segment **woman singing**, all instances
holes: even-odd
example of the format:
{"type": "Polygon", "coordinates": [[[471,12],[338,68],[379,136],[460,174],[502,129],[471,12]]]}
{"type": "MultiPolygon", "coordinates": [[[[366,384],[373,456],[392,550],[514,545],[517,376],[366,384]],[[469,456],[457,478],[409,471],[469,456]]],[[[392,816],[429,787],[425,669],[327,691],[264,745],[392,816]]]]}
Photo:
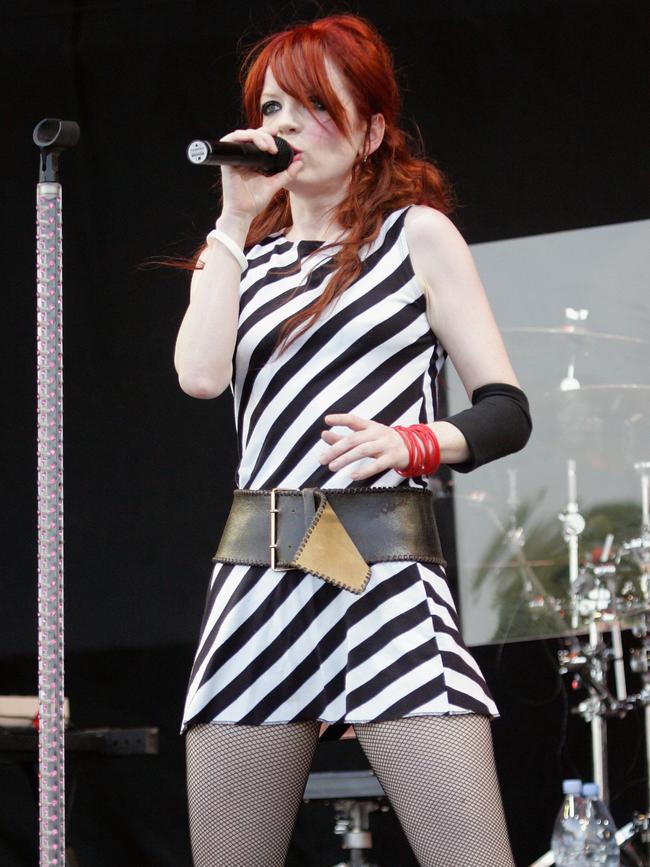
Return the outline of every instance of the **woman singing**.
{"type": "Polygon", "coordinates": [[[422,867],[513,867],[493,757],[490,722],[498,712],[477,665],[464,645],[445,575],[427,481],[442,462],[464,472],[525,446],[531,420],[467,245],[446,215],[451,205],[448,187],[438,169],[410,152],[399,123],[399,96],[389,51],[377,32],[360,17],[326,17],[266,38],[250,54],[244,66],[243,104],[249,126],[224,137],[275,154],[277,135],[294,149],[289,168],[269,177],[243,168],[222,168],[223,209],[195,265],[189,306],[179,331],[175,360],[182,390],[197,398],[213,398],[232,386],[240,457],[234,503],[217,552],[185,708],[190,823],[196,867],[282,867],[320,733],[355,733],[422,867]],[[452,418],[438,419],[437,378],[448,353],[473,405],[452,418]]]}

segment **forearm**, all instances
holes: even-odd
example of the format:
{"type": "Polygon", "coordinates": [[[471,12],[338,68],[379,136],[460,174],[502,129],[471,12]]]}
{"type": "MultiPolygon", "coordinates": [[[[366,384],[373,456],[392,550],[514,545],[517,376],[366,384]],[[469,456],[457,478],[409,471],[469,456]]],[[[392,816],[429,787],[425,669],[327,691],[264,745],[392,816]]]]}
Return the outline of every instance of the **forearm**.
{"type": "Polygon", "coordinates": [[[444,420],[433,422],[430,426],[437,438],[440,446],[440,460],[441,464],[460,464],[466,462],[471,456],[471,452],[464,435],[458,428],[444,420]]]}
{"type": "MultiPolygon", "coordinates": [[[[472,396],[472,407],[450,417],[428,425],[435,435],[440,449],[439,464],[445,464],[459,472],[468,472],[489,462],[517,451],[524,447],[530,435],[532,426],[527,398],[520,388],[506,383],[489,383],[475,390],[472,396]]],[[[429,453],[428,447],[423,446],[424,450],[420,458],[410,453],[408,462],[404,452],[401,464],[394,464],[398,470],[406,470],[412,462],[417,466],[429,453]]],[[[412,428],[416,438],[423,442],[422,434],[416,432],[423,425],[414,425],[412,428]]],[[[399,429],[402,437],[408,429],[399,429]]],[[[436,471],[426,468],[427,473],[436,471]]]]}
{"type": "MultiPolygon", "coordinates": [[[[180,327],[176,343],[174,362],[182,389],[192,396],[199,398],[214,398],[228,387],[232,373],[232,358],[235,348],[239,310],[240,267],[229,251],[220,243],[213,243],[200,254],[205,263],[202,269],[196,271],[193,278],[190,303],[180,327]]],[[[221,216],[216,226],[242,248],[245,243],[249,221],[221,216]]]]}

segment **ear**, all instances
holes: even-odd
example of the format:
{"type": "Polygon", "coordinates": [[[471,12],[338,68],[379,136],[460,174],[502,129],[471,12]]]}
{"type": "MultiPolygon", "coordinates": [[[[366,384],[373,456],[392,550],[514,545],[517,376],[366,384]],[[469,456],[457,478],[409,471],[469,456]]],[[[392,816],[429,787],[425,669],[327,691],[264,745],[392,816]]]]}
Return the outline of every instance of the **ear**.
{"type": "Polygon", "coordinates": [[[366,156],[370,155],[377,150],[383,141],[385,130],[385,120],[383,114],[377,113],[371,116],[366,141],[367,145],[366,156]]]}

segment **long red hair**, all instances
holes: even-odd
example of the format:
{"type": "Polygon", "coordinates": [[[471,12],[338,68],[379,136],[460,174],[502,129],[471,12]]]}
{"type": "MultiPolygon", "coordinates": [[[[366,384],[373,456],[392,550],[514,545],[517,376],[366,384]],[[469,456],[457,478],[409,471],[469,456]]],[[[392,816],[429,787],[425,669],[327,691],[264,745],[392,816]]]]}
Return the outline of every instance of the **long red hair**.
{"type": "MultiPolygon", "coordinates": [[[[244,112],[250,128],[262,126],[260,99],[266,71],[269,67],[280,87],[311,111],[313,96],[321,101],[339,130],[346,135],[350,135],[345,110],[331,84],[327,73],[326,60],[334,64],[348,86],[360,118],[369,126],[373,114],[382,113],[386,126],[383,142],[375,152],[355,164],[348,191],[331,217],[347,231],[340,249],[333,258],[334,272],[318,299],[286,321],[278,341],[284,349],[311,325],[329,304],[357,278],[361,271],[359,248],[376,240],[385,217],[397,208],[410,204],[425,204],[447,213],[452,209],[452,191],[446,178],[433,164],[414,154],[399,123],[400,99],[391,53],[380,35],[368,21],[354,15],[332,15],[264,38],[251,49],[244,60],[241,74],[244,112]]],[[[292,224],[289,193],[282,189],[271,202],[252,222],[246,243],[251,245],[292,224]]]]}

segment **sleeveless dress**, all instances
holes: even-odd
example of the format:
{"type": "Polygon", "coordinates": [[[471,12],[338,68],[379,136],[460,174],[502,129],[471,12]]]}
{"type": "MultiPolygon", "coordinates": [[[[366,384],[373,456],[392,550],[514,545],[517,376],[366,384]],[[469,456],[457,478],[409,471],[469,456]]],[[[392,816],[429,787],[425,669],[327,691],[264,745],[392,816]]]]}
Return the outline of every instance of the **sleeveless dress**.
{"type": "MultiPolygon", "coordinates": [[[[386,720],[417,715],[473,713],[499,716],[479,668],[462,641],[458,618],[442,566],[404,561],[373,564],[367,588],[359,596],[298,570],[277,573],[268,568],[216,563],[210,580],[198,647],[189,681],[182,730],[195,723],[275,724],[305,720],[321,720],[321,738],[329,723],[328,739],[350,735],[350,723],[386,720]]],[[[237,487],[250,489],[410,485],[426,488],[426,478],[404,479],[392,469],[360,481],[349,476],[360,461],[333,473],[317,460],[326,447],[320,436],[327,413],[351,413],[389,425],[434,422],[437,408],[437,378],[447,355],[428,324],[424,291],[414,275],[405,236],[405,207],[386,217],[376,241],[361,251],[362,273],[300,338],[278,357],[274,349],[282,322],[318,297],[331,272],[329,264],[335,248],[309,241],[291,242],[278,232],[247,250],[248,267],[241,279],[239,324],[232,385],[240,456],[237,487]]]]}

